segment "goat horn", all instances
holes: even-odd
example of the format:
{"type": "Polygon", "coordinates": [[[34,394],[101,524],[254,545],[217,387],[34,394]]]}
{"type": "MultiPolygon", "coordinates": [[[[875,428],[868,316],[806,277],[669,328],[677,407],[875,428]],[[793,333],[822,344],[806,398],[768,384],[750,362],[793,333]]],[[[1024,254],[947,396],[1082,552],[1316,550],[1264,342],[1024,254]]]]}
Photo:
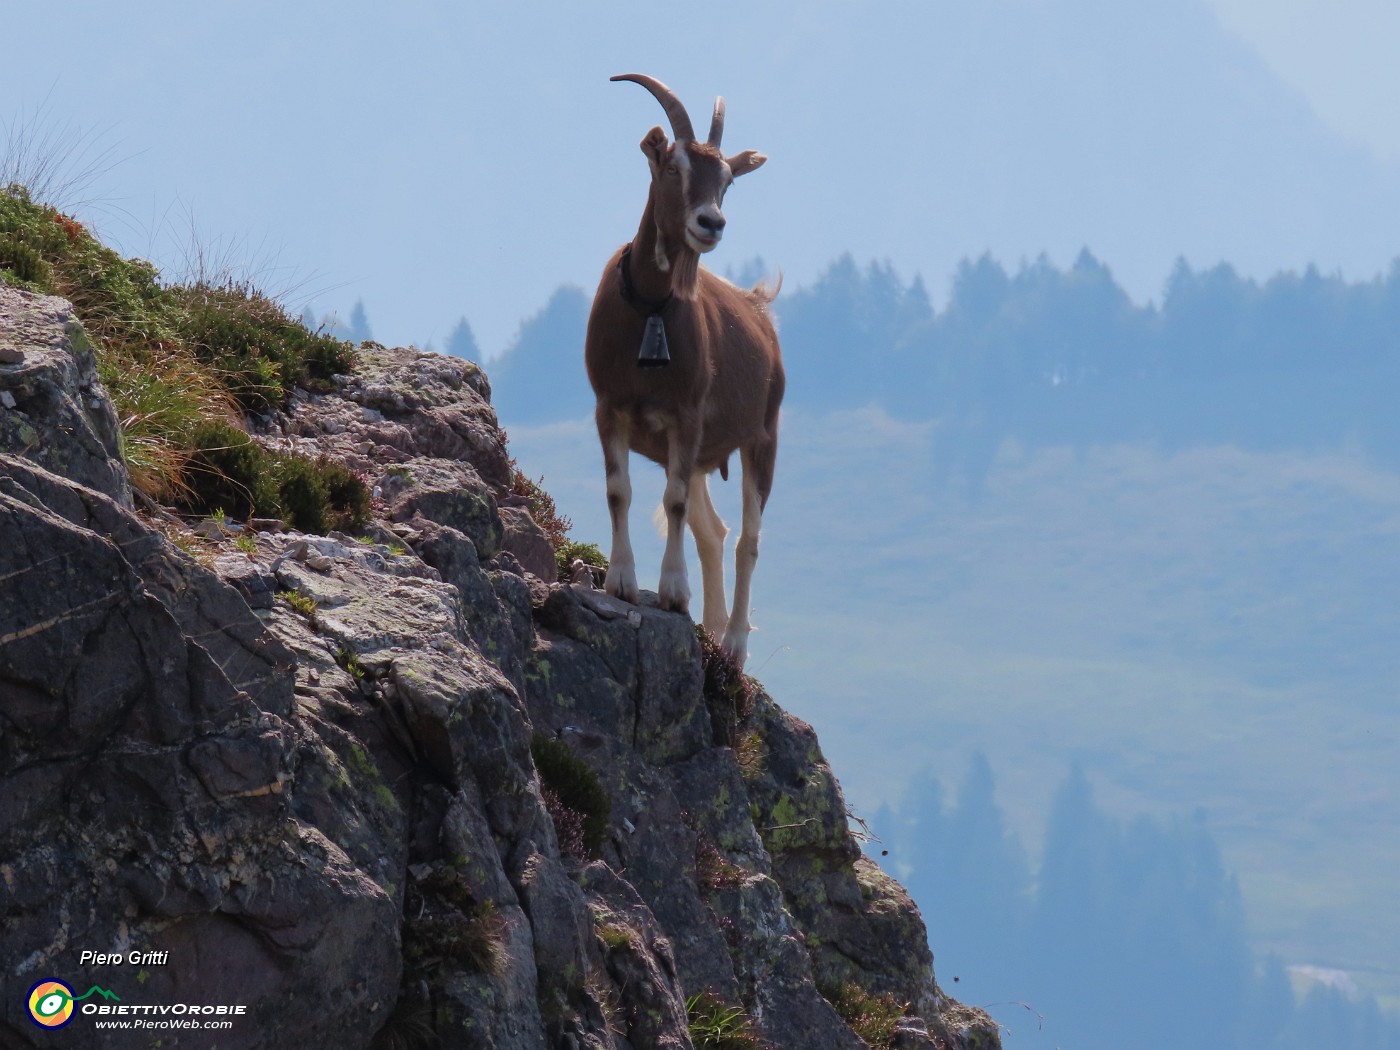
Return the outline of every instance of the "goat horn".
{"type": "Polygon", "coordinates": [[[643,74],[628,73],[610,77],[611,81],[631,81],[646,88],[664,108],[671,124],[676,141],[681,142],[693,141],[694,137],[691,121],[683,105],[672,90],[658,80],[643,74]]]}
{"type": "Polygon", "coordinates": [[[717,97],[714,108],[708,139],[708,144],[716,148],[720,146],[723,132],[725,109],[725,105],[723,97],[717,97]]]}

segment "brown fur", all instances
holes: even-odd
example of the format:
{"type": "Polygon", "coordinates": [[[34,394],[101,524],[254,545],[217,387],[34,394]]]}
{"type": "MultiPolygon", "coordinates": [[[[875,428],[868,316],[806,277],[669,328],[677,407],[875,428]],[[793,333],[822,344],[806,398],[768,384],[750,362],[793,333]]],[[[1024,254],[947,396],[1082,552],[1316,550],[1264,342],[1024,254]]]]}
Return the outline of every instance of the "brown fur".
{"type": "MultiPolygon", "coordinates": [[[[600,429],[611,424],[606,415],[625,417],[630,424],[630,448],[665,468],[669,452],[666,434],[653,429],[652,420],[667,418],[685,421],[685,430],[696,423],[694,466],[701,471],[716,471],[734,451],[753,446],[765,477],[758,486],[765,503],[771,487],[778,428],[778,413],[786,384],[780,348],[768,308],[773,295],[761,285],[747,292],[699,268],[695,299],[673,299],[664,314],[671,364],[661,368],[641,368],[636,364],[646,318],[623,298],[618,267],[621,247],[610,259],[596,293],[588,324],[584,361],[596,396],[600,429]]],[[[632,262],[635,282],[640,252],[633,241],[632,262]]]]}

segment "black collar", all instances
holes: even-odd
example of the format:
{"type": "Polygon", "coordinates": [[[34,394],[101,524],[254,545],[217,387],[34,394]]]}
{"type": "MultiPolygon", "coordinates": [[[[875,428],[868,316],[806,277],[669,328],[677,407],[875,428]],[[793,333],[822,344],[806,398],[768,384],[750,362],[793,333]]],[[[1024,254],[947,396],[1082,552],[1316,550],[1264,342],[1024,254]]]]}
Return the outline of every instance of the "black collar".
{"type": "Polygon", "coordinates": [[[663,312],[673,299],[673,294],[669,292],[663,300],[645,299],[638,294],[632,280],[629,261],[632,246],[630,242],[624,249],[618,263],[623,299],[644,316],[656,316],[663,312]]]}

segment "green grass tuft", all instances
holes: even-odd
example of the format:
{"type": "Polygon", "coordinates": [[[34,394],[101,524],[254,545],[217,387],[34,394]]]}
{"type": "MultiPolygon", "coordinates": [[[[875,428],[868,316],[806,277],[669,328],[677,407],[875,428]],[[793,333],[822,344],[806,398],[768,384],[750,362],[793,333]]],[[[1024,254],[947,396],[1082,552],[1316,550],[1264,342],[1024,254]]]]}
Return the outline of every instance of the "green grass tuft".
{"type": "Polygon", "coordinates": [[[309,620],[314,621],[318,608],[318,603],[308,596],[295,591],[283,591],[278,593],[277,597],[283,601],[292,609],[309,620]]]}
{"type": "Polygon", "coordinates": [[[713,993],[706,991],[687,997],[686,1004],[691,1039],[696,1050],[761,1050],[765,1045],[755,1030],[752,1020],[742,1007],[730,1005],[713,993]]]}

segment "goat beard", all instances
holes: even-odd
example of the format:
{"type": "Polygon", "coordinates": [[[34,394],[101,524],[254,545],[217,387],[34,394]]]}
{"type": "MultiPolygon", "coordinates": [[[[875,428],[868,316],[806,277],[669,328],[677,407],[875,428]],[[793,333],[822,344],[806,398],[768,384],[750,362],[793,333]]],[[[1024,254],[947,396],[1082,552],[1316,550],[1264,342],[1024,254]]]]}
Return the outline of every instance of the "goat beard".
{"type": "Polygon", "coordinates": [[[685,244],[681,244],[672,260],[672,292],[678,298],[685,300],[693,300],[697,293],[700,254],[685,244]]]}
{"type": "Polygon", "coordinates": [[[698,289],[699,254],[682,240],[672,253],[668,239],[658,227],[656,234],[654,254],[657,267],[663,272],[671,274],[671,292],[677,298],[688,301],[694,299],[698,289]]]}

